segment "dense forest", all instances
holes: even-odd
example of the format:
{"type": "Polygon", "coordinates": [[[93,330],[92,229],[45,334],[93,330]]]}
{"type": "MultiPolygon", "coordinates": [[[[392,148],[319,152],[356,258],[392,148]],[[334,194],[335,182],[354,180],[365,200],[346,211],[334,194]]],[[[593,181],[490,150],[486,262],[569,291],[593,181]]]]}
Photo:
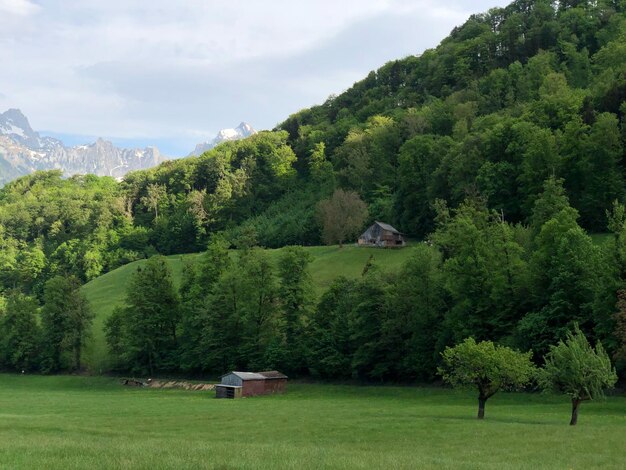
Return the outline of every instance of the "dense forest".
{"type": "Polygon", "coordinates": [[[151,170],[132,173],[121,182],[87,175],[65,179],[57,172],[43,172],[22,178],[0,189],[0,368],[52,371],[80,367],[80,349],[90,315],[76,286],[130,261],[154,257],[132,280],[125,308],[117,310],[106,326],[111,352],[121,370],[217,373],[230,368],[278,367],[290,373],[332,378],[356,377],[372,380],[433,380],[441,350],[466,338],[487,339],[542,355],[576,323],[589,337],[602,342],[624,371],[626,356],[626,63],[626,2],[622,0],[575,1],[522,0],[471,18],[434,49],[387,64],[325,104],[297,112],[275,128],[241,141],[225,143],[201,156],[167,162],[151,170]],[[354,192],[366,203],[370,220],[387,221],[422,244],[400,272],[384,273],[372,262],[358,281],[339,279],[318,300],[313,296],[306,271],[307,258],[297,247],[287,251],[277,268],[269,264],[258,247],[320,244],[324,239],[318,206],[338,189],[354,192]],[[175,290],[160,255],[205,251],[201,262],[187,267],[180,293],[175,290]],[[228,257],[228,248],[239,248],[236,260],[228,257]],[[589,234],[608,234],[597,244],[589,234]]]}

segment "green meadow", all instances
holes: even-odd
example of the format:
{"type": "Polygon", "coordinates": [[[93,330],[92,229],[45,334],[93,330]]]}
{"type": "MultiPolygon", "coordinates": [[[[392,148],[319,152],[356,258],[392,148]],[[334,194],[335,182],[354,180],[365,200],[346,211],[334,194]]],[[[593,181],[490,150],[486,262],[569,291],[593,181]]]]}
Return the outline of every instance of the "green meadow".
{"type": "Polygon", "coordinates": [[[583,404],[578,426],[569,427],[569,406],[566,397],[533,394],[499,394],[488,401],[486,420],[475,420],[475,393],[432,388],[290,384],[287,394],[234,400],[216,400],[213,393],[131,388],[121,386],[115,378],[100,377],[0,375],[0,467],[13,469],[130,468],[136,469],[185,468],[246,469],[269,468],[383,468],[387,469],[418,468],[623,469],[626,452],[626,398],[622,396],[583,404]]]}
{"type": "MultiPolygon", "coordinates": [[[[374,257],[374,262],[381,267],[387,269],[398,269],[414,250],[410,247],[398,250],[361,248],[352,245],[341,248],[337,246],[318,246],[305,248],[312,256],[310,271],[316,292],[320,294],[339,276],[355,278],[361,275],[364,267],[370,256],[374,257]]],[[[93,372],[97,373],[108,370],[108,363],[106,345],[103,332],[104,323],[115,307],[123,303],[126,287],[131,276],[146,260],[141,260],[121,267],[97,278],[84,286],[83,290],[95,313],[92,337],[87,345],[84,356],[86,366],[93,372]]],[[[174,282],[178,283],[181,277],[183,262],[186,258],[196,259],[199,254],[177,255],[168,257],[168,263],[172,271],[174,282]]],[[[271,259],[278,260],[281,249],[266,250],[271,259]]]]}

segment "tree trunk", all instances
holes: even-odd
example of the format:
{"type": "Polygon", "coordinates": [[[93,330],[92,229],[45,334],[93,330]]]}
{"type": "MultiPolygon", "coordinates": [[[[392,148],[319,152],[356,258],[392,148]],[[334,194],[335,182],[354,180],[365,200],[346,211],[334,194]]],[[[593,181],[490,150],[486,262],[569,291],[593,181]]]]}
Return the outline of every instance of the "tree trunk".
{"type": "Polygon", "coordinates": [[[570,424],[572,426],[577,424],[578,412],[579,406],[582,400],[578,399],[572,399],[572,414],[570,424]]]}
{"type": "Polygon", "coordinates": [[[479,395],[478,401],[479,405],[477,418],[480,419],[484,419],[485,406],[487,399],[487,398],[482,395],[479,395]]]}

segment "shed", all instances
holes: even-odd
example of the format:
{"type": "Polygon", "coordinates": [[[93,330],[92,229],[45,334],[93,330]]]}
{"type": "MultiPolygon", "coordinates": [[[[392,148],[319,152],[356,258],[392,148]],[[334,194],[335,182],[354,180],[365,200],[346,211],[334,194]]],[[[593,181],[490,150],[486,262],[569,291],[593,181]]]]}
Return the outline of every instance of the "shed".
{"type": "Polygon", "coordinates": [[[365,246],[389,248],[397,248],[404,247],[406,243],[402,234],[392,226],[382,222],[377,221],[372,225],[358,238],[358,246],[365,246]]]}
{"type": "Polygon", "coordinates": [[[241,396],[245,397],[259,395],[284,392],[286,388],[287,376],[277,371],[248,372],[233,371],[221,377],[221,384],[216,385],[216,398],[234,398],[237,396],[241,396]],[[233,388],[233,392],[228,390],[233,388]]]}

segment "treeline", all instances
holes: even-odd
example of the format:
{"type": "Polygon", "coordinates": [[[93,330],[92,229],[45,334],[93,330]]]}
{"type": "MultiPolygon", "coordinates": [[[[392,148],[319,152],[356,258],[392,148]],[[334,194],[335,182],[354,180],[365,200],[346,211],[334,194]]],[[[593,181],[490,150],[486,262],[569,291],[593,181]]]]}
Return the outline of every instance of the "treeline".
{"type": "Polygon", "coordinates": [[[55,276],[46,282],[44,288],[44,301],[42,306],[36,297],[26,295],[16,290],[10,291],[0,303],[0,370],[9,370],[19,372],[33,372],[52,373],[62,371],[80,371],[82,364],[82,353],[86,340],[90,337],[93,314],[88,302],[80,291],[80,281],[74,277],[55,276]]]}
{"type": "Polygon", "coordinates": [[[626,310],[616,297],[626,279],[626,211],[617,202],[607,215],[614,236],[596,245],[578,223],[578,212],[570,206],[560,179],[549,178],[535,203],[530,227],[514,224],[486,206],[483,198],[468,198],[459,208],[451,210],[442,202],[437,205],[437,226],[428,243],[422,243],[398,272],[385,272],[371,262],[365,265],[361,279],[338,278],[316,301],[307,269],[309,257],[301,247],[285,248],[275,266],[261,249],[245,247],[236,255],[230,254],[226,241],[217,237],[197,262],[185,265],[180,291],[174,289],[164,258],[153,258],[135,273],[128,287],[125,307],[118,309],[107,323],[107,341],[120,369],[144,373],[175,371],[216,374],[232,369],[240,370],[276,368],[293,375],[309,375],[330,379],[358,378],[364,380],[433,380],[444,349],[469,337],[493,341],[525,351],[532,350],[537,362],[577,324],[590,339],[602,342],[623,371],[626,364],[626,310]]]}

